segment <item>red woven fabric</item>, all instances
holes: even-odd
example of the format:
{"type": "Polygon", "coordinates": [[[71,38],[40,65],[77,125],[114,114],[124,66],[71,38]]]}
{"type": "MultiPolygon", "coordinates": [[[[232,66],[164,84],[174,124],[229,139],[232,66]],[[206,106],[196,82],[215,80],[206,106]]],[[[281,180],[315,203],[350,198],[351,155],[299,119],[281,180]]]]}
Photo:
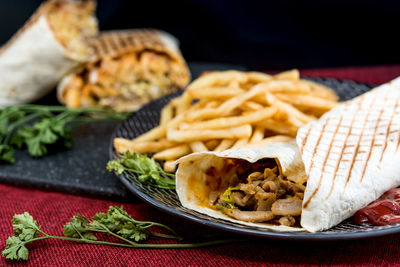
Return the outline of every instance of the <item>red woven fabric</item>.
{"type": "MultiPolygon", "coordinates": [[[[280,241],[260,239],[238,243],[205,248],[173,250],[161,249],[130,249],[114,247],[77,244],[71,242],[56,240],[39,241],[29,246],[30,252],[30,258],[26,265],[31,266],[102,266],[106,265],[115,266],[237,266],[245,265],[258,266],[282,266],[303,264],[310,265],[400,265],[400,234],[366,240],[339,242],[313,243],[280,241]]],[[[133,203],[120,203],[59,193],[21,188],[0,184],[0,250],[4,249],[6,238],[12,234],[11,218],[16,213],[27,211],[38,221],[44,231],[53,234],[62,234],[62,225],[66,223],[70,217],[79,213],[88,216],[100,211],[106,211],[110,205],[123,205],[133,217],[142,220],[150,220],[162,222],[184,233],[194,233],[209,232],[197,225],[173,218],[136,199],[133,203]]],[[[333,77],[348,79],[377,84],[386,82],[395,77],[400,75],[400,66],[382,66],[378,67],[348,68],[317,70],[303,70],[302,75],[333,77]]],[[[0,261],[0,265],[13,264],[21,264],[7,261],[2,257],[0,261]]]]}

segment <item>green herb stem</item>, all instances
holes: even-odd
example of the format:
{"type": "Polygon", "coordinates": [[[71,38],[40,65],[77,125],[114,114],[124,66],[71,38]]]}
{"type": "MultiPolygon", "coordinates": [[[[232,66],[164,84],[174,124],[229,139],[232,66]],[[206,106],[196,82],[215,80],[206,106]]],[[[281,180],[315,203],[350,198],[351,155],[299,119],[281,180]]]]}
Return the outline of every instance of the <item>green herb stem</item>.
{"type": "Polygon", "coordinates": [[[34,119],[39,117],[41,115],[38,113],[33,113],[29,115],[9,125],[7,129],[7,133],[2,142],[0,143],[6,144],[8,143],[11,137],[14,130],[18,127],[34,119]]]}
{"type": "Polygon", "coordinates": [[[32,157],[41,157],[47,154],[50,146],[57,145],[62,145],[66,147],[70,147],[72,140],[72,135],[71,126],[89,122],[104,121],[122,121],[128,114],[94,107],[88,107],[72,109],[64,106],[51,106],[27,104],[0,109],[0,117],[1,121],[0,126],[0,162],[14,163],[15,159],[13,154],[15,149],[24,147],[25,146],[32,157]]]}

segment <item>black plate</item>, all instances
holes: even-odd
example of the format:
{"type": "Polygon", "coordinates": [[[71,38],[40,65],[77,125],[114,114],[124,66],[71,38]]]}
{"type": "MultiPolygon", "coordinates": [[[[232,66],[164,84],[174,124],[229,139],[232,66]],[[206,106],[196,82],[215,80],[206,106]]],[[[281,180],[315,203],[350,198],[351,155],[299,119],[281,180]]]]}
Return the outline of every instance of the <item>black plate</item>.
{"type": "MultiPolygon", "coordinates": [[[[141,184],[136,178],[134,174],[125,172],[119,177],[123,184],[133,193],[155,207],[161,210],[171,214],[205,226],[226,231],[253,236],[268,238],[291,240],[326,241],[358,239],[380,236],[400,232],[400,225],[380,226],[362,226],[353,224],[349,219],[336,226],[326,231],[317,233],[297,232],[277,232],[259,228],[246,226],[223,220],[214,218],[188,209],[183,207],[180,202],[175,191],[156,188],[141,184]]],[[[175,93],[162,98],[149,104],[130,116],[126,121],[122,123],[115,133],[113,137],[122,137],[131,139],[153,128],[158,125],[161,108],[180,93],[175,93]]],[[[310,78],[310,79],[332,88],[337,92],[341,100],[347,100],[359,95],[371,89],[373,85],[369,85],[347,80],[339,80],[331,78],[310,78]]],[[[119,158],[113,147],[111,139],[110,150],[110,158],[113,159],[119,158]]]]}

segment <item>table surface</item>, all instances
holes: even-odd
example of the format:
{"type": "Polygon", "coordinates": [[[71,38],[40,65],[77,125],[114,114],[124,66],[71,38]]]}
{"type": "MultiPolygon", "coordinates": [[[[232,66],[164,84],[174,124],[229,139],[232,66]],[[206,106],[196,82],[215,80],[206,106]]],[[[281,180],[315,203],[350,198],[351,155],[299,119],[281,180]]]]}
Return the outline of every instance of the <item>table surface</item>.
{"type": "MultiPolygon", "coordinates": [[[[204,248],[175,250],[159,249],[132,249],[71,243],[58,240],[51,240],[39,241],[29,246],[30,258],[26,265],[37,266],[128,265],[200,265],[204,266],[219,265],[295,265],[300,264],[323,265],[339,264],[348,265],[393,265],[400,264],[400,235],[393,235],[374,239],[342,242],[309,243],[303,242],[290,242],[261,239],[254,239],[243,242],[204,248]]],[[[0,250],[4,249],[6,238],[12,234],[11,218],[16,213],[27,211],[34,217],[46,232],[53,234],[62,234],[62,225],[66,223],[70,217],[79,213],[91,217],[95,212],[106,211],[110,205],[123,205],[134,218],[141,220],[149,220],[164,223],[178,230],[181,234],[186,235],[194,233],[203,234],[217,234],[213,230],[201,228],[197,225],[171,217],[157,210],[133,196],[128,200],[121,202],[115,202],[98,198],[27,188],[4,184],[0,184],[0,194],[3,198],[0,202],[0,250]]],[[[360,82],[379,84],[386,82],[400,75],[400,65],[392,66],[349,67],[330,69],[301,70],[302,75],[310,76],[331,77],[354,80],[360,82]]],[[[2,257],[0,261],[0,265],[13,264],[2,257]]]]}

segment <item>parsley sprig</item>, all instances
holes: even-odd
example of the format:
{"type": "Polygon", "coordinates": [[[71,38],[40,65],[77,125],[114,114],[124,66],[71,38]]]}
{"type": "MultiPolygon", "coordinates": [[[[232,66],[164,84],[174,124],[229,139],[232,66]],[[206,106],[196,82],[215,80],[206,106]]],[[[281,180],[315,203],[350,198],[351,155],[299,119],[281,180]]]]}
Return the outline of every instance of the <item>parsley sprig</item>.
{"type": "Polygon", "coordinates": [[[117,246],[131,248],[188,248],[208,246],[237,241],[232,239],[216,240],[198,243],[180,243],[148,244],[142,243],[151,238],[174,239],[183,240],[177,233],[167,226],[159,223],[146,221],[139,221],[132,218],[122,207],[114,206],[110,206],[106,213],[97,213],[90,219],[82,215],[77,215],[71,218],[69,222],[64,225],[63,230],[64,236],[51,235],[44,232],[38,224],[28,212],[21,214],[15,215],[12,219],[14,235],[9,237],[6,241],[6,247],[1,253],[6,259],[15,260],[28,260],[29,252],[27,245],[39,240],[50,239],[60,239],[64,240],[90,244],[117,246]],[[98,239],[98,233],[116,238],[120,242],[104,241],[98,239]],[[162,234],[151,230],[155,226],[160,227],[170,234],[162,234]]]}
{"type": "Polygon", "coordinates": [[[88,122],[103,121],[118,121],[126,118],[126,114],[98,108],[82,108],[72,109],[62,106],[24,105],[5,107],[0,110],[0,162],[15,163],[14,150],[26,147],[29,153],[33,157],[42,157],[48,154],[49,148],[56,146],[70,147],[72,144],[72,132],[71,127],[88,122]]]}
{"type": "Polygon", "coordinates": [[[163,170],[159,163],[145,155],[133,152],[128,151],[122,155],[120,159],[109,161],[107,165],[107,171],[115,171],[119,176],[125,171],[129,171],[137,174],[138,181],[144,184],[165,189],[175,189],[175,185],[174,174],[168,173],[163,170]]]}

